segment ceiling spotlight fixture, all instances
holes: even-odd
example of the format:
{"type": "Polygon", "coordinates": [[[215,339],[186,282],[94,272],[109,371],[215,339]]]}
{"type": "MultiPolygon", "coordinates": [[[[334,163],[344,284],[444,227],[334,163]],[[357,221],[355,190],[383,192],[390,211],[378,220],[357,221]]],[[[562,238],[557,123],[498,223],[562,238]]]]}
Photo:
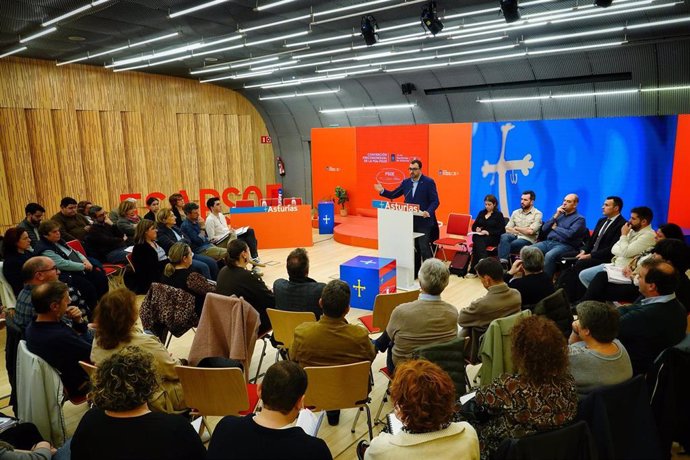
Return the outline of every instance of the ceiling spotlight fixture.
{"type": "Polygon", "coordinates": [[[611,6],[611,5],[613,2],[613,0],[595,0],[594,2],[595,6],[601,7],[605,8],[611,6]]]}
{"type": "Polygon", "coordinates": [[[421,21],[423,25],[431,34],[435,36],[442,31],[444,26],[442,22],[439,20],[436,9],[436,1],[431,0],[427,5],[423,7],[421,15],[421,21]]]}
{"type": "Polygon", "coordinates": [[[511,23],[520,20],[520,15],[518,3],[518,0],[499,0],[500,8],[506,22],[507,23],[511,23]]]}
{"type": "Polygon", "coordinates": [[[364,39],[367,46],[371,46],[375,44],[379,39],[378,33],[375,30],[379,28],[376,19],[371,15],[366,15],[361,17],[361,34],[364,39]]]}

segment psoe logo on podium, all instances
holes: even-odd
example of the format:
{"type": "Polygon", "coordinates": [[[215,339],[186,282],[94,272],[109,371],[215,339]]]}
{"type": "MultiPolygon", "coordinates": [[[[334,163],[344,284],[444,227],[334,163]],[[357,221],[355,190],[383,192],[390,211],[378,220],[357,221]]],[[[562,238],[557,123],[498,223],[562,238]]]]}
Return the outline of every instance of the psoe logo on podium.
{"type": "Polygon", "coordinates": [[[372,207],[376,209],[384,209],[400,211],[407,212],[420,212],[420,207],[418,204],[406,203],[393,202],[382,200],[372,200],[372,207]]]}

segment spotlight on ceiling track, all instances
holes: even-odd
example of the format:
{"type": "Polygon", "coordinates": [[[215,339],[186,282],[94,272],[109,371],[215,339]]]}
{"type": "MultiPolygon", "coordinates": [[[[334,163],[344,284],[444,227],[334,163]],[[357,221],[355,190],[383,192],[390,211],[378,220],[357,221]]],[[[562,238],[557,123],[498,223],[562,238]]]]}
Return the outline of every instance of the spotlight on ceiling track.
{"type": "Polygon", "coordinates": [[[510,23],[518,21],[520,18],[520,14],[518,4],[518,0],[499,0],[500,6],[501,11],[505,19],[506,23],[510,23]]]}
{"type": "Polygon", "coordinates": [[[429,1],[429,3],[423,7],[421,15],[421,21],[423,25],[432,35],[436,35],[443,30],[444,25],[439,19],[437,14],[435,1],[429,1]]]}
{"type": "Polygon", "coordinates": [[[595,0],[594,2],[595,6],[599,7],[603,7],[603,8],[611,6],[611,5],[613,2],[613,0],[595,0]]]}
{"type": "Polygon", "coordinates": [[[371,46],[375,44],[379,39],[378,33],[374,30],[378,29],[378,25],[376,19],[371,15],[362,16],[361,23],[361,34],[364,39],[367,46],[371,46]]]}

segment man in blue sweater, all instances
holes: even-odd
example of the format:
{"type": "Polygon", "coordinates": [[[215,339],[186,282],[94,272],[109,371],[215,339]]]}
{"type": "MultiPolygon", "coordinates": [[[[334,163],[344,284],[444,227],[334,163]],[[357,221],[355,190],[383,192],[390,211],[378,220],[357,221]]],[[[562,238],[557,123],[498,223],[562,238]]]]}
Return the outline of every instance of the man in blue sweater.
{"type": "Polygon", "coordinates": [[[585,218],[577,212],[577,206],[579,202],[579,197],[575,194],[569,194],[565,196],[562,204],[550,219],[544,222],[541,229],[542,235],[546,235],[546,240],[539,242],[535,246],[545,254],[544,272],[551,278],[555,272],[556,266],[563,254],[574,251],[578,251],[582,245],[584,236],[587,231],[585,218]]]}

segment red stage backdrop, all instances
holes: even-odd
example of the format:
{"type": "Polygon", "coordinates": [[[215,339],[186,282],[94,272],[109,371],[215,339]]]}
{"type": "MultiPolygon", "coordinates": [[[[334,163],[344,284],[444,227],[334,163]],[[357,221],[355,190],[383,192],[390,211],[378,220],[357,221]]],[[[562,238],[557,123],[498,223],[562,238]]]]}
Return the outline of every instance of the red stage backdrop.
{"type": "Polygon", "coordinates": [[[418,159],[423,163],[423,174],[429,175],[428,153],[429,147],[429,125],[416,125],[412,126],[369,127],[356,128],[357,188],[351,199],[353,208],[371,209],[372,200],[381,198],[372,186],[378,181],[387,189],[391,190],[397,187],[403,179],[409,176],[408,166],[411,160],[418,159]]]}

